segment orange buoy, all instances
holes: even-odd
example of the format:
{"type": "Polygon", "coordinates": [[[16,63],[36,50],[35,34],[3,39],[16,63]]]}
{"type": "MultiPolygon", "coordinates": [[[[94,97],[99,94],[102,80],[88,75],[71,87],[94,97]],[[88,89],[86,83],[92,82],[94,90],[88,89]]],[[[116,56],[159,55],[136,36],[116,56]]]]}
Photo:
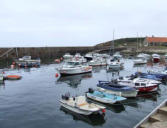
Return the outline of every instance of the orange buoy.
{"type": "Polygon", "coordinates": [[[8,80],[17,80],[21,79],[21,76],[17,75],[7,75],[6,78],[8,80]]]}
{"type": "Polygon", "coordinates": [[[59,75],[57,72],[55,76],[56,78],[60,76],[59,75]]]}

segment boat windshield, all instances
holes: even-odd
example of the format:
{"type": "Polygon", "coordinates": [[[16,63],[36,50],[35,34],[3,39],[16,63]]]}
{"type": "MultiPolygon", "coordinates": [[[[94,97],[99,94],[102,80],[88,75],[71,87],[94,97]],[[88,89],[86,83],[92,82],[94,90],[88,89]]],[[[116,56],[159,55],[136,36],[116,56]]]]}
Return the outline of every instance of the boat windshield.
{"type": "Polygon", "coordinates": [[[67,62],[67,65],[80,65],[80,63],[78,62],[67,62]]]}

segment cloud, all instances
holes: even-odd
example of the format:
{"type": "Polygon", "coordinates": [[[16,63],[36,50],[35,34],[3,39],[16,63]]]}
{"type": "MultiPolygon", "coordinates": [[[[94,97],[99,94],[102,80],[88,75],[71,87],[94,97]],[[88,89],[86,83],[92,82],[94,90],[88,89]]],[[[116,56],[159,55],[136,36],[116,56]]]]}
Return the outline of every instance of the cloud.
{"type": "Polygon", "coordinates": [[[130,0],[122,1],[124,0],[86,0],[82,1],[76,0],[37,0],[0,0],[0,42],[1,46],[67,46],[76,46],[94,45],[101,42],[112,40],[112,34],[113,28],[115,31],[115,38],[128,37],[136,36],[138,31],[140,36],[149,36],[153,35],[158,36],[167,36],[166,23],[166,19],[165,15],[167,12],[166,7],[167,1],[163,0],[146,0],[148,1],[142,0],[138,1],[130,0]]]}

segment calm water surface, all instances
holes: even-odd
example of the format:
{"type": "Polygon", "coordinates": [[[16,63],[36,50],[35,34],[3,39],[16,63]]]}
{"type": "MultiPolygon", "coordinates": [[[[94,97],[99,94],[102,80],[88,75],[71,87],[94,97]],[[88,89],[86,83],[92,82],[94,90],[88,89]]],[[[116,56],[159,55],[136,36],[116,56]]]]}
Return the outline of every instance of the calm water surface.
{"type": "MultiPolygon", "coordinates": [[[[64,93],[69,92],[74,96],[77,95],[82,95],[90,88],[96,88],[97,80],[110,80],[114,77],[115,79],[118,75],[118,73],[106,72],[106,67],[97,67],[93,69],[93,73],[88,74],[65,77],[59,78],[60,79],[55,78],[56,68],[60,65],[56,64],[52,64],[50,65],[44,65],[39,68],[24,69],[18,70],[12,70],[6,71],[6,75],[9,74],[17,74],[23,76],[22,80],[14,81],[5,81],[5,85],[0,85],[0,128],[65,128],[69,127],[78,128],[90,128],[94,127],[101,128],[131,128],[141,120],[145,116],[150,112],[165,99],[167,98],[167,88],[165,84],[161,84],[159,89],[158,94],[143,95],[134,99],[129,99],[121,105],[117,105],[107,106],[106,114],[104,118],[100,116],[93,116],[87,117],[75,114],[68,111],[60,107],[59,100],[64,93]]],[[[119,74],[120,76],[124,76],[129,75],[137,71],[156,70],[163,70],[164,67],[157,64],[151,67],[145,65],[138,67],[133,67],[133,60],[124,59],[125,65],[124,70],[120,71],[119,74]]]]}

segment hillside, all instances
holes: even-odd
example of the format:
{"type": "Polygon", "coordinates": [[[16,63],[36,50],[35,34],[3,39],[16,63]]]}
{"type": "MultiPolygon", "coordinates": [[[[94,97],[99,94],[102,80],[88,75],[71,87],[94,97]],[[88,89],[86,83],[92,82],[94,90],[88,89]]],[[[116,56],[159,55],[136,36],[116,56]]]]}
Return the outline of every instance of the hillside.
{"type": "MultiPolygon", "coordinates": [[[[123,38],[114,40],[114,45],[115,44],[114,46],[117,47],[126,46],[124,47],[129,46],[127,47],[132,46],[136,46],[137,40],[139,41],[137,42],[143,42],[144,38],[145,37],[141,37],[139,38],[123,38]]],[[[95,45],[95,47],[100,47],[111,46],[111,44],[113,41],[112,39],[111,41],[109,41],[95,45]]]]}

